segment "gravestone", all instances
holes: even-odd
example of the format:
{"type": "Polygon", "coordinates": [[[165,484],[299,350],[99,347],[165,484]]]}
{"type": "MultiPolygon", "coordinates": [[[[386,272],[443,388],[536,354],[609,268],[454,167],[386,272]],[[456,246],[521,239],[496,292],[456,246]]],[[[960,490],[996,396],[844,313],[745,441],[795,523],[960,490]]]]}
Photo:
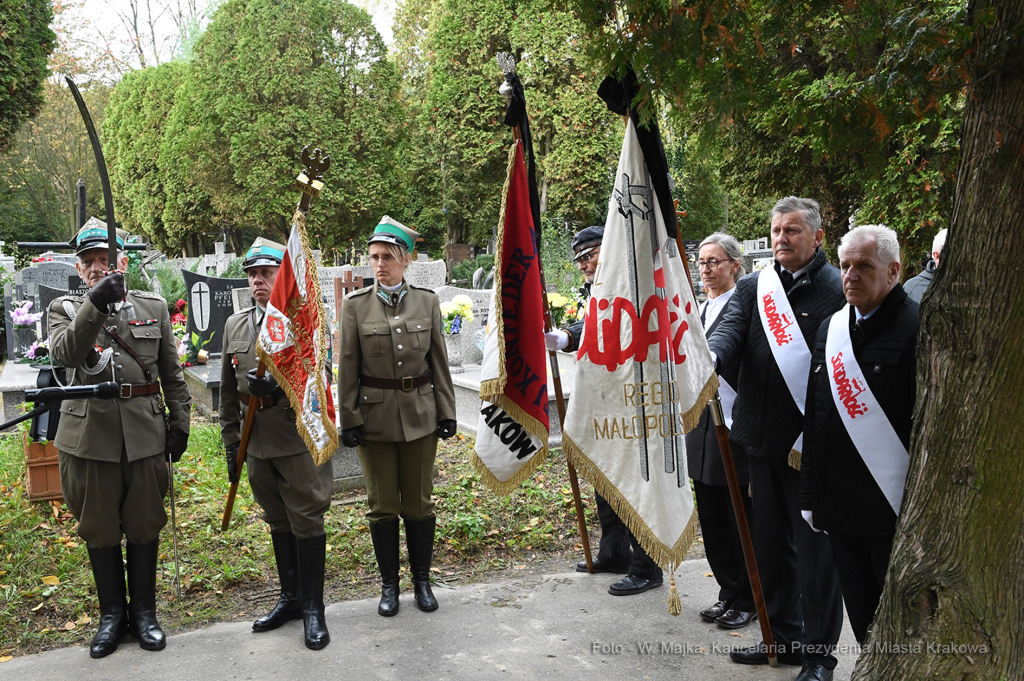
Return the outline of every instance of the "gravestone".
{"type": "Polygon", "coordinates": [[[336,302],[342,300],[348,293],[363,287],[363,277],[354,277],[350,268],[344,271],[343,276],[334,280],[334,290],[335,310],[331,318],[333,321],[332,327],[333,349],[334,357],[339,357],[340,351],[340,334],[338,320],[340,312],[340,305],[336,302]]]}
{"type": "Polygon", "coordinates": [[[406,271],[405,278],[410,284],[436,291],[446,284],[447,276],[447,267],[443,260],[425,262],[419,261],[415,261],[411,262],[409,267],[406,271]]]}
{"type": "Polygon", "coordinates": [[[89,288],[81,278],[77,274],[69,277],[67,294],[75,296],[85,296],[89,288]]]}
{"type": "Polygon", "coordinates": [[[700,241],[683,239],[683,243],[687,265],[691,280],[691,283],[698,302],[702,302],[707,298],[703,291],[703,284],[701,279],[697,262],[699,258],[699,250],[700,241]]]}
{"type": "Polygon", "coordinates": [[[243,288],[234,288],[231,290],[232,294],[233,309],[235,314],[251,307],[255,304],[250,288],[245,287],[243,288]]]}
{"type": "Polygon", "coordinates": [[[224,324],[228,317],[234,314],[234,303],[232,289],[248,286],[248,279],[229,279],[207,276],[182,269],[182,275],[186,285],[188,308],[188,332],[190,339],[193,332],[200,338],[199,346],[211,353],[221,353],[224,324]]]}
{"type": "Polygon", "coordinates": [[[459,295],[467,295],[473,302],[471,308],[473,316],[473,321],[463,325],[461,334],[466,334],[461,343],[464,364],[478,364],[482,359],[482,344],[483,330],[486,326],[491,304],[495,294],[494,289],[466,289],[450,286],[444,286],[436,291],[440,302],[449,301],[459,295]]]}
{"type": "Polygon", "coordinates": [[[39,310],[44,313],[41,319],[42,327],[42,338],[47,338],[48,334],[48,313],[50,306],[54,300],[63,296],[68,295],[68,291],[52,288],[44,284],[39,284],[39,310]]]}
{"type": "Polygon", "coordinates": [[[16,284],[22,286],[27,296],[37,296],[39,284],[43,284],[55,289],[68,290],[68,281],[71,276],[77,276],[77,271],[74,265],[64,262],[53,261],[39,263],[29,267],[25,268],[16,274],[15,279],[16,284]]]}

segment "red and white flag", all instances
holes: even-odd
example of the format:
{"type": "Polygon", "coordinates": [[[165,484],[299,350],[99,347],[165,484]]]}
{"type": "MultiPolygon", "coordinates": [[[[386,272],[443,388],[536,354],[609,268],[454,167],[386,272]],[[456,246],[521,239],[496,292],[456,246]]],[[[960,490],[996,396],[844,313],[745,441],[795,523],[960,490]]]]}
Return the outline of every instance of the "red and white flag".
{"type": "Polygon", "coordinates": [[[287,395],[296,414],[296,426],[318,466],[330,459],[339,444],[332,391],[326,379],[327,355],[331,339],[317,271],[317,264],[312,255],[305,229],[305,220],[302,212],[296,212],[283,261],[277,275],[257,342],[257,354],[287,395]]]}
{"type": "Polygon", "coordinates": [[[577,359],[574,391],[564,425],[564,445],[571,462],[616,511],[654,561],[670,572],[682,561],[695,536],[696,517],[686,466],[684,433],[695,426],[718,384],[677,240],[668,236],[659,202],[672,199],[656,195],[632,120],[628,121],[607,216],[603,243],[585,315],[585,324],[577,359]]]}
{"type": "Polygon", "coordinates": [[[489,314],[482,362],[480,395],[482,401],[473,461],[485,484],[497,493],[507,493],[522,482],[546,458],[549,429],[546,353],[543,334],[543,304],[539,255],[536,248],[536,234],[530,207],[527,174],[521,142],[516,142],[510,150],[507,174],[498,229],[494,287],[495,291],[489,314]]]}

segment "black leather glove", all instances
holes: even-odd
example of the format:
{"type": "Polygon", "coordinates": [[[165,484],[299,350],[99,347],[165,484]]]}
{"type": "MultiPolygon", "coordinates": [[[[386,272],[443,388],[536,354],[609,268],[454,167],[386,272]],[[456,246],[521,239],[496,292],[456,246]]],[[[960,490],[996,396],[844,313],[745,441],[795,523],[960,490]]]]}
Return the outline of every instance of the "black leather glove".
{"type": "Polygon", "coordinates": [[[341,441],[346,447],[353,448],[359,445],[363,445],[365,441],[363,434],[363,427],[361,425],[353,428],[342,430],[341,437],[341,441]]]}
{"type": "Polygon", "coordinates": [[[170,428],[167,434],[165,450],[168,460],[173,463],[177,463],[187,448],[189,434],[182,431],[176,428],[170,428]]]}
{"type": "Polygon", "coordinates": [[[125,282],[123,273],[119,272],[115,272],[104,277],[94,286],[89,290],[87,295],[96,308],[103,312],[108,312],[112,304],[124,298],[126,294],[125,282]]]}
{"type": "Polygon", "coordinates": [[[246,375],[249,393],[260,398],[271,396],[275,401],[284,395],[283,389],[281,388],[272,374],[268,372],[261,378],[256,375],[257,369],[253,368],[246,375]]]}
{"type": "Polygon", "coordinates": [[[226,446],[226,457],[228,477],[231,484],[236,484],[239,482],[239,478],[236,466],[238,451],[241,443],[236,442],[226,446]]]}
{"type": "Polygon", "coordinates": [[[454,436],[457,431],[457,421],[452,419],[447,419],[440,421],[437,431],[438,436],[442,439],[448,439],[454,436]]]}

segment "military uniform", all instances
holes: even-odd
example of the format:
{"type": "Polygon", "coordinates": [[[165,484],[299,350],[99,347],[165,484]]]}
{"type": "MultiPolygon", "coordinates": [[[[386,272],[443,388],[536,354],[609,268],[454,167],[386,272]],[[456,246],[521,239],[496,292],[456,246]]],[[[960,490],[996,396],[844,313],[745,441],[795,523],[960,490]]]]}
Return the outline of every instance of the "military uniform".
{"type": "MultiPolygon", "coordinates": [[[[329,461],[317,466],[296,426],[296,414],[284,392],[268,371],[262,378],[256,375],[258,360],[256,346],[263,315],[259,307],[254,306],[228,318],[224,326],[219,411],[222,439],[226,447],[229,477],[236,484],[235,468],[244,422],[252,396],[259,402],[245,452],[249,481],[255,498],[264,511],[263,518],[269,526],[281,587],[279,601],[270,612],[253,623],[253,630],[260,633],[273,630],[292,620],[303,618],[305,645],[317,651],[331,642],[324,613],[323,592],[326,546],[324,515],[329,508],[333,483],[332,466],[329,461]]],[[[254,298],[269,296],[286,250],[285,246],[259,237],[245,254],[243,268],[247,273],[254,298]]]]}
{"type": "MultiPolygon", "coordinates": [[[[281,397],[274,406],[272,398],[264,398],[255,418],[246,453],[249,480],[254,496],[264,511],[263,517],[273,533],[290,532],[299,540],[324,535],[324,514],[329,508],[333,482],[331,461],[316,467],[306,444],[297,431],[295,424],[295,413],[286,397],[281,397]]],[[[228,318],[224,330],[219,413],[222,438],[226,446],[241,440],[241,428],[251,395],[247,387],[246,373],[257,367],[254,333],[259,327],[257,321],[259,310],[255,306],[228,318]]]]}
{"type": "MultiPolygon", "coordinates": [[[[63,402],[55,443],[59,453],[59,468],[65,501],[78,522],[78,533],[87,543],[101,611],[100,626],[89,651],[93,657],[102,657],[114,651],[126,631],[133,634],[144,649],[159,650],[166,646],[165,637],[156,620],[155,586],[160,531],[168,519],[162,501],[169,487],[168,455],[177,460],[187,445],[191,397],[183,377],[166,301],[153,292],[129,291],[124,302],[95,304],[99,290],[111,301],[125,295],[120,273],[102,277],[85,296],[67,296],[56,299],[47,311],[52,362],[68,369],[69,384],[85,386],[111,381],[118,383],[121,395],[113,400],[67,400],[63,402]],[[122,535],[126,538],[127,594],[121,548],[122,535]]],[[[80,271],[97,268],[83,261],[105,247],[106,226],[93,218],[72,241],[78,250],[80,271]]],[[[126,234],[120,231],[117,238],[122,247],[126,234]]]]}
{"type": "MultiPolygon", "coordinates": [[[[439,299],[432,291],[400,282],[397,289],[379,284],[350,293],[342,302],[339,327],[341,342],[339,365],[339,406],[343,442],[357,445],[366,484],[369,508],[367,517],[382,578],[382,599],[377,611],[384,617],[398,612],[398,516],[404,518],[411,571],[418,607],[427,612],[438,607],[431,591],[429,571],[436,523],[432,495],[432,475],[439,433],[448,438],[455,434],[455,400],[443,336],[439,299]]],[[[371,244],[378,241],[395,246],[403,256],[411,251],[418,234],[385,216],[371,237],[371,244]]]]}

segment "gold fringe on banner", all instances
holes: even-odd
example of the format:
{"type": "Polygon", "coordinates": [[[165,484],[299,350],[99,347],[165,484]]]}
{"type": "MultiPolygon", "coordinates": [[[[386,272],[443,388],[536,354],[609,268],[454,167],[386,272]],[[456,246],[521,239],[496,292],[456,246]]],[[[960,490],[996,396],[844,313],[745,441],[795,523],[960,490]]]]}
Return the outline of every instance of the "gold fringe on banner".
{"type": "MultiPolygon", "coordinates": [[[[305,215],[297,209],[293,217],[293,225],[298,232],[307,270],[315,291],[315,300],[311,302],[318,307],[318,316],[321,326],[321,341],[331,343],[316,262],[311,256],[312,251],[305,228],[305,215]]],[[[310,436],[303,422],[301,409],[295,409],[296,415],[295,421],[297,430],[306,444],[316,465],[320,466],[332,457],[338,446],[338,432],[334,422],[322,418],[328,437],[328,445],[322,449],[318,448],[316,441],[310,436]]],[[[256,346],[257,354],[285,392],[292,405],[300,404],[300,398],[294,391],[288,378],[273,362],[273,355],[257,341],[256,346]]],[[[318,352],[313,375],[318,377],[315,382],[318,400],[325,408],[327,404],[324,376],[326,352],[318,352]]],[[[288,317],[288,329],[292,336],[301,343],[312,343],[313,339],[302,333],[291,323],[291,316],[305,305],[312,304],[308,299],[301,299],[294,310],[283,311],[288,317]]],[[[298,282],[300,291],[305,291],[305,282],[298,282]]]]}
{"type": "MultiPolygon", "coordinates": [[[[686,554],[696,538],[697,515],[695,507],[686,527],[674,546],[669,547],[659,540],[640,515],[604,474],[586,455],[567,433],[563,432],[563,448],[570,461],[581,475],[592,484],[596,492],[606,499],[609,504],[654,562],[672,575],[674,571],[683,561],[686,554]]],[[[670,591],[669,614],[678,615],[681,611],[681,603],[678,612],[674,612],[670,591]]]]}
{"type": "Polygon", "coordinates": [[[802,457],[802,453],[794,449],[789,452],[788,458],[788,465],[798,471],[801,470],[801,463],[802,457]]]}
{"type": "Polygon", "coordinates": [[[692,406],[682,417],[684,429],[684,434],[688,433],[699,424],[700,418],[705,408],[707,408],[709,403],[718,389],[720,384],[717,374],[712,371],[711,375],[692,406]]]}
{"type": "Polygon", "coordinates": [[[508,494],[519,486],[545,461],[548,451],[549,431],[535,418],[524,411],[513,401],[505,396],[504,391],[507,384],[507,371],[505,363],[505,346],[502,299],[501,264],[503,260],[503,250],[508,192],[515,165],[517,146],[521,143],[517,140],[510,148],[507,165],[506,178],[502,191],[501,205],[496,235],[495,272],[494,284],[495,292],[494,318],[487,322],[495,325],[497,330],[499,359],[498,365],[499,377],[482,381],[479,393],[482,400],[493,403],[505,411],[532,435],[544,442],[544,446],[508,480],[502,481],[496,478],[479,457],[474,448],[471,459],[474,467],[481,476],[481,481],[495,493],[501,495],[508,494]]]}

